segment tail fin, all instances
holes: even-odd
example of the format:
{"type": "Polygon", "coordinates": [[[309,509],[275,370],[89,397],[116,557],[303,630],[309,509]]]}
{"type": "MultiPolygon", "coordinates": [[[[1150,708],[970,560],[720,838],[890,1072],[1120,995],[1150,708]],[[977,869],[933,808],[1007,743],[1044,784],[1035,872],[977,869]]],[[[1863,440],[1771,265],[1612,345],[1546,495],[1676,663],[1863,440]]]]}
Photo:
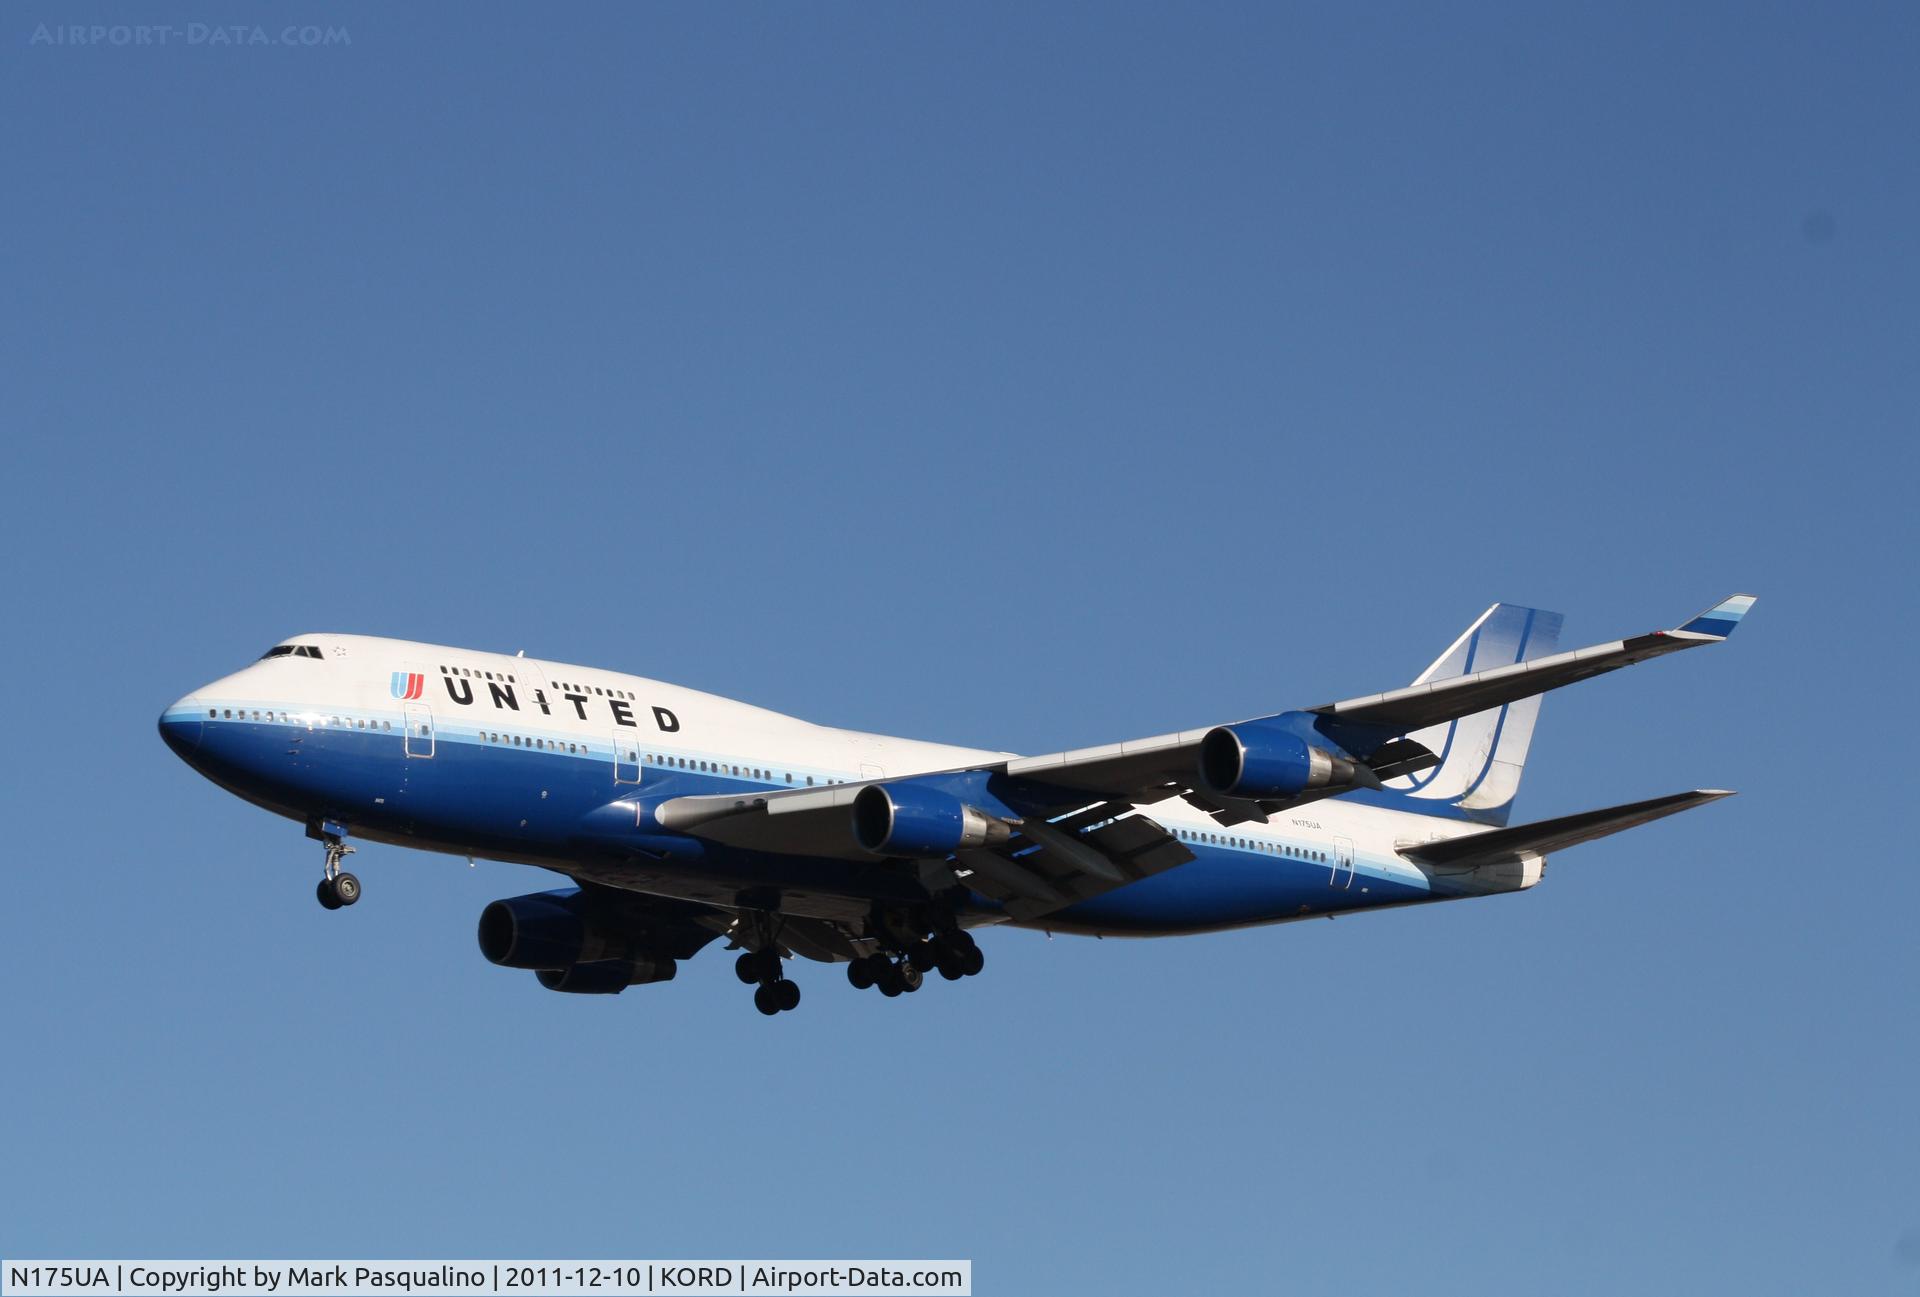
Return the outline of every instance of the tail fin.
{"type": "MultiPolygon", "coordinates": [[[[1387,781],[1385,787],[1417,803],[1408,809],[1502,827],[1508,822],[1541,703],[1539,694],[1414,732],[1408,736],[1441,757],[1437,767],[1387,781]]],[[[1564,618],[1557,613],[1498,602],[1487,610],[1447,650],[1412,683],[1419,685],[1510,665],[1555,652],[1564,618]]]]}

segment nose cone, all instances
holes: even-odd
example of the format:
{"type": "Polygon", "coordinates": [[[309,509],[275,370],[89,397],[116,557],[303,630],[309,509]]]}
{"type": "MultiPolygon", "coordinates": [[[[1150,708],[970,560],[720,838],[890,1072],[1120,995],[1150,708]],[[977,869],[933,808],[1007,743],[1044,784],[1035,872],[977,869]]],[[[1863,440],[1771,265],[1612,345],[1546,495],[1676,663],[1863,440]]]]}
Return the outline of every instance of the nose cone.
{"type": "Polygon", "coordinates": [[[190,708],[180,702],[164,711],[157,725],[163,741],[180,757],[191,763],[202,737],[203,723],[198,708],[190,708]]]}

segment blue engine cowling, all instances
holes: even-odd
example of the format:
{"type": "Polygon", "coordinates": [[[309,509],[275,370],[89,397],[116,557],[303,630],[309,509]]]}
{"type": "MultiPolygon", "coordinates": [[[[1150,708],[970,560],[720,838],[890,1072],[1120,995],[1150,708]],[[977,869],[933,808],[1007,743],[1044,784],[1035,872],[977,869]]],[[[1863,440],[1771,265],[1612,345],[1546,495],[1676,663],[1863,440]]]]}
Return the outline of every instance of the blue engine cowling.
{"type": "Polygon", "coordinates": [[[1258,721],[1214,728],[1202,740],[1199,753],[1199,773],[1203,788],[1218,795],[1252,799],[1286,799],[1317,789],[1354,785],[1360,777],[1354,761],[1309,743],[1288,729],[1258,721]]]}
{"type": "Polygon", "coordinates": [[[492,963],[506,967],[534,970],[569,968],[586,954],[592,932],[573,904],[578,892],[564,890],[520,896],[491,902],[482,912],[477,933],[481,952],[492,963]]]}
{"type": "Polygon", "coordinates": [[[551,991],[580,994],[618,994],[629,986],[671,980],[677,972],[676,960],[668,958],[656,960],[642,959],[633,960],[613,959],[574,963],[564,968],[539,970],[536,975],[542,986],[551,991]]]}
{"type": "Polygon", "coordinates": [[[914,783],[873,784],[861,789],[854,799],[852,820],[855,839],[862,848],[879,855],[906,857],[943,857],[958,849],[983,846],[1007,840],[1012,831],[1009,825],[941,790],[914,783]]]}

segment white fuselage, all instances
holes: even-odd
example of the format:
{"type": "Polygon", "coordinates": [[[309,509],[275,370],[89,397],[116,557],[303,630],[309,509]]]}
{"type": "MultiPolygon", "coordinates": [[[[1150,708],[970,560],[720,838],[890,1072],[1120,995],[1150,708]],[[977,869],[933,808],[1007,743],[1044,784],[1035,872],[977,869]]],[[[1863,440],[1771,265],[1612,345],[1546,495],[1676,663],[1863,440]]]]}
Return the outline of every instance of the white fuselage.
{"type": "MultiPolygon", "coordinates": [[[[557,867],[637,890],[725,904],[744,879],[780,876],[779,858],[746,863],[708,856],[661,867],[638,865],[626,879],[605,859],[575,860],[576,824],[604,803],[664,789],[679,794],[866,782],[1002,762],[1014,755],[826,727],[715,695],[614,671],[393,639],[325,634],[294,637],[302,652],[282,651],[188,694],[167,710],[161,725],[175,749],[222,785],[293,819],[335,821],[363,836],[436,850],[557,867]]],[[[1079,916],[1070,911],[1035,927],[1145,935],[1275,922],[1367,907],[1526,888],[1541,877],[1541,859],[1446,874],[1403,860],[1397,849],[1480,830],[1475,824],[1330,799],[1230,828],[1177,798],[1142,808],[1196,854],[1183,883],[1137,882],[1079,916]]],[[[796,910],[832,915],[854,900],[829,870],[809,871],[796,910]]]]}

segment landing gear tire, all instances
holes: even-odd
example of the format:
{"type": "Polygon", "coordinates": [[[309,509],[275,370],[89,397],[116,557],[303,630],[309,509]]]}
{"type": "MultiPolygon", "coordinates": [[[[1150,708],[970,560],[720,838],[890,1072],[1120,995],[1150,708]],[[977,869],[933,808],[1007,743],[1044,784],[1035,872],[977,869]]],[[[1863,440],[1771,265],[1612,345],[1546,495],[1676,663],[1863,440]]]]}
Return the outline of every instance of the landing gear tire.
{"type": "Polygon", "coordinates": [[[857,990],[865,990],[875,985],[875,975],[867,957],[857,957],[848,964],[847,975],[849,983],[857,990]]]}
{"type": "Polygon", "coordinates": [[[325,861],[322,878],[316,891],[317,898],[324,908],[334,910],[354,904],[360,899],[361,890],[358,878],[340,868],[345,857],[355,853],[356,849],[345,842],[341,836],[309,824],[308,836],[320,838],[325,848],[325,861]]]}
{"type": "Polygon", "coordinates": [[[903,961],[898,967],[897,975],[903,990],[910,993],[920,990],[924,982],[924,977],[920,969],[910,963],[903,961]]]}
{"type": "Polygon", "coordinates": [[[764,982],[756,988],[753,998],[754,1005],[762,1014],[770,1016],[796,1008],[800,1002],[801,992],[796,982],[782,978],[764,982]]]}
{"type": "Polygon", "coordinates": [[[736,975],[743,984],[767,983],[779,980],[781,976],[781,959],[776,951],[765,949],[744,953],[737,958],[735,966],[736,975]]]}
{"type": "Polygon", "coordinates": [[[954,955],[961,955],[968,950],[976,948],[976,944],[971,935],[963,930],[955,929],[941,933],[931,940],[937,949],[954,955]]]}
{"type": "Polygon", "coordinates": [[[890,961],[882,959],[875,974],[875,984],[885,997],[894,998],[902,994],[906,989],[904,980],[898,967],[890,961]]]}
{"type": "Polygon", "coordinates": [[[931,941],[919,941],[910,945],[905,952],[905,961],[922,974],[933,971],[937,967],[938,949],[931,941]]]}
{"type": "Polygon", "coordinates": [[[984,968],[984,955],[971,935],[961,930],[953,930],[938,935],[932,943],[941,977],[952,980],[977,974],[984,968]]]}

